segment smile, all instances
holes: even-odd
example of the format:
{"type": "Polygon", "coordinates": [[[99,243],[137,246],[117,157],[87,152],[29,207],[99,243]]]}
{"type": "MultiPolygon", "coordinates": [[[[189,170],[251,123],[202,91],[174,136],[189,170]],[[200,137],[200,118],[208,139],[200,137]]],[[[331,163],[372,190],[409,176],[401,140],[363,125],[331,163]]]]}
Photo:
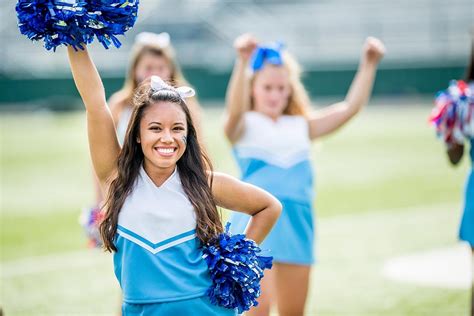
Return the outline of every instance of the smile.
{"type": "Polygon", "coordinates": [[[161,156],[167,157],[172,156],[177,149],[176,147],[154,147],[154,150],[158,152],[161,156]]]}

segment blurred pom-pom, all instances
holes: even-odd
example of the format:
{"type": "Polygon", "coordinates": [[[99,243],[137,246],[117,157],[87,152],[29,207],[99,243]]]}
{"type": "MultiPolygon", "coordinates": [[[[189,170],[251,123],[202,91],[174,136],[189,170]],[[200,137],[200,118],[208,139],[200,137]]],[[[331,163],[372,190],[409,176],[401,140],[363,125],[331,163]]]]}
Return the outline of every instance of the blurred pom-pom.
{"type": "Polygon", "coordinates": [[[429,121],[434,125],[437,134],[445,143],[449,147],[455,144],[463,144],[466,138],[469,139],[474,138],[474,84],[469,85],[463,81],[452,80],[448,88],[437,93],[434,101],[435,105],[430,116],[429,121]]]}
{"type": "Polygon", "coordinates": [[[16,8],[20,32],[33,41],[44,40],[44,45],[47,50],[55,49],[61,45],[71,46],[75,48],[83,48],[83,44],[91,43],[95,36],[106,49],[112,44],[118,48],[122,45],[116,36],[122,35],[133,26],[137,17],[139,0],[18,0],[16,8]]]}
{"type": "Polygon", "coordinates": [[[88,208],[83,209],[79,218],[79,221],[84,230],[85,233],[88,239],[88,246],[92,248],[101,248],[103,244],[100,234],[99,229],[100,224],[103,219],[103,214],[99,207],[92,207],[88,208]]]}
{"type": "Polygon", "coordinates": [[[264,274],[264,269],[270,269],[272,266],[272,257],[257,255],[262,251],[253,240],[248,239],[242,234],[231,235],[229,232],[230,223],[228,223],[225,231],[203,247],[203,257],[206,261],[211,275],[212,285],[207,292],[211,302],[216,305],[231,309],[237,309],[240,314],[254,306],[258,305],[257,299],[260,295],[260,282],[264,274]]]}

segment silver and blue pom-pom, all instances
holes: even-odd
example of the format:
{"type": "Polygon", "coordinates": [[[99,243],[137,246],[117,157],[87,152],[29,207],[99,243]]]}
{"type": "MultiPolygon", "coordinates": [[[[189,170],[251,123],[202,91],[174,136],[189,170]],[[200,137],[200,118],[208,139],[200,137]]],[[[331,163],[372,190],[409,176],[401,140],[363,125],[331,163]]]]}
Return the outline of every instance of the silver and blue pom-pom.
{"type": "Polygon", "coordinates": [[[98,40],[106,49],[112,44],[118,48],[122,45],[116,36],[118,35],[122,35],[133,27],[137,17],[139,0],[87,0],[87,13],[78,17],[79,24],[84,28],[93,33],[98,40]]]}
{"type": "Polygon", "coordinates": [[[88,239],[88,247],[93,248],[101,248],[103,244],[100,234],[99,228],[100,224],[103,219],[103,213],[99,207],[95,206],[93,207],[83,209],[79,218],[79,222],[83,228],[86,235],[88,239]]]}
{"type": "Polygon", "coordinates": [[[438,137],[442,139],[448,147],[453,144],[463,144],[465,140],[474,138],[474,83],[469,84],[461,80],[452,80],[449,85],[448,89],[440,91],[436,94],[435,101],[435,105],[430,116],[429,120],[435,127],[438,137]]]}
{"type": "Polygon", "coordinates": [[[84,44],[89,44],[96,38],[106,49],[112,44],[118,48],[122,45],[116,36],[123,34],[134,25],[137,17],[139,0],[17,0],[16,9],[20,32],[25,35],[31,40],[35,41],[44,40],[44,45],[47,50],[56,49],[59,45],[64,45],[82,49],[84,44]]]}
{"type": "Polygon", "coordinates": [[[84,37],[83,31],[78,27],[75,16],[86,13],[86,5],[85,1],[76,1],[32,0],[18,0],[16,7],[19,28],[21,33],[25,35],[32,41],[44,40],[44,45],[47,50],[53,49],[62,44],[73,46],[75,48],[81,47],[81,43],[89,42],[84,37]]]}
{"type": "Polygon", "coordinates": [[[257,299],[260,295],[260,282],[264,274],[264,269],[271,269],[273,257],[257,255],[262,251],[253,240],[248,239],[242,234],[231,235],[229,232],[230,223],[227,223],[225,231],[203,247],[203,256],[208,266],[212,282],[212,286],[208,289],[207,294],[212,304],[231,309],[237,309],[240,314],[254,306],[258,305],[257,299]]]}

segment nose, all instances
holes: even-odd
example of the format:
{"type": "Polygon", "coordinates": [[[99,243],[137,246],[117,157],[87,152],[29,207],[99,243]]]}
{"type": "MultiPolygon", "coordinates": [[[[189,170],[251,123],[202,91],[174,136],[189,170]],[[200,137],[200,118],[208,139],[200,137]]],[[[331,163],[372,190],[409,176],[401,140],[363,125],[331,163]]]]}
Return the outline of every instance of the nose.
{"type": "Polygon", "coordinates": [[[170,143],[174,140],[173,139],[171,135],[170,131],[166,130],[165,129],[162,133],[160,140],[161,142],[166,143],[170,143]]]}

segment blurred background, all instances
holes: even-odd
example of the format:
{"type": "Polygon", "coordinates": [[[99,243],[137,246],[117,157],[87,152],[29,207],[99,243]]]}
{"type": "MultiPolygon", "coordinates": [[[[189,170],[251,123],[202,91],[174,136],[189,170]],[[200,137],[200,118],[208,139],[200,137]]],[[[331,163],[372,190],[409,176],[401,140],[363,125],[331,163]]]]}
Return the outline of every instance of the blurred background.
{"type": "MultiPolygon", "coordinates": [[[[225,91],[236,54],[232,45],[235,37],[245,32],[251,32],[264,42],[282,40],[305,69],[303,80],[317,109],[343,99],[355,73],[364,39],[370,35],[380,38],[387,46],[387,53],[379,68],[372,98],[366,110],[337,133],[314,143],[313,153],[316,180],[317,258],[306,315],[467,315],[470,296],[471,265],[469,248],[456,240],[462,204],[463,184],[471,163],[466,156],[460,166],[453,168],[449,165],[442,142],[437,139],[427,120],[436,91],[447,88],[449,80],[462,78],[470,55],[470,33],[474,26],[474,2],[467,0],[378,1],[374,0],[351,1],[187,0],[164,1],[141,0],[138,19],[133,29],[120,38],[123,47],[106,49],[94,42],[90,50],[103,79],[108,97],[122,86],[134,37],[140,32],[168,32],[186,77],[196,89],[204,111],[204,136],[216,169],[238,176],[229,145],[224,138],[222,124],[225,91]]],[[[90,248],[77,220],[82,208],[90,206],[94,200],[93,178],[88,151],[84,111],[70,74],[64,46],[54,52],[46,51],[39,42],[33,43],[18,32],[14,0],[0,0],[0,165],[1,238],[0,303],[5,315],[118,315],[120,291],[113,275],[111,256],[90,248]]]]}

